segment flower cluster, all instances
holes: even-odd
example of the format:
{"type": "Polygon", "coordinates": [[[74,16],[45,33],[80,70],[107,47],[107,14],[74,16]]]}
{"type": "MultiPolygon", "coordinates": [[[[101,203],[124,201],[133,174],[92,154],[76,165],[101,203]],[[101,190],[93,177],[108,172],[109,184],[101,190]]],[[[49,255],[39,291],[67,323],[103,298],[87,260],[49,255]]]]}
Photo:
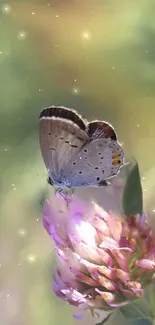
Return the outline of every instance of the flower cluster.
{"type": "Polygon", "coordinates": [[[145,214],[139,215],[132,215],[127,218],[122,218],[118,217],[112,213],[108,213],[95,203],[86,204],[74,198],[72,203],[67,208],[64,202],[55,198],[52,200],[46,202],[44,208],[43,222],[44,226],[54,242],[59,264],[54,273],[53,289],[56,295],[76,307],[109,310],[126,304],[130,301],[143,295],[145,286],[155,281],[155,244],[153,241],[152,231],[147,222],[145,214]]]}

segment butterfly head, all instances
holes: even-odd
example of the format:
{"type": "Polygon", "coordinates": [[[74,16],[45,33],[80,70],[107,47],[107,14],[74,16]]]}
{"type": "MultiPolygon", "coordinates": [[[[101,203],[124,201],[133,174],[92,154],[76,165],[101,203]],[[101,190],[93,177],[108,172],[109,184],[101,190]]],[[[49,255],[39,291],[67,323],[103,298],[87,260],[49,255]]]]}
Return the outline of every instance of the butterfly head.
{"type": "Polygon", "coordinates": [[[55,177],[56,178],[51,178],[49,175],[47,179],[48,184],[52,185],[50,186],[55,186],[65,190],[66,188],[66,190],[71,188],[71,186],[70,182],[66,181],[68,180],[63,180],[63,181],[55,177]]]}

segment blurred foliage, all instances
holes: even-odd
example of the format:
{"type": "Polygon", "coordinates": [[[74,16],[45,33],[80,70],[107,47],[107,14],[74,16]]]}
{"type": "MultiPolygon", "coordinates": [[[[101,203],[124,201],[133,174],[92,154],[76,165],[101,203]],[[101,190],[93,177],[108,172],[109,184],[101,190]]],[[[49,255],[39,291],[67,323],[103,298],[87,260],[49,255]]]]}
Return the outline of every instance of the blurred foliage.
{"type": "Polygon", "coordinates": [[[57,104],[75,108],[87,118],[91,119],[101,118],[110,122],[115,127],[127,157],[134,157],[138,162],[141,174],[144,199],[144,204],[152,217],[155,206],[153,191],[155,187],[154,172],[155,153],[154,148],[155,137],[154,132],[155,110],[155,46],[154,42],[155,28],[154,12],[155,8],[154,0],[119,0],[115,1],[89,0],[21,0],[8,2],[0,0],[0,107],[1,117],[0,121],[1,179],[0,216],[1,268],[0,287],[2,302],[2,311],[1,319],[2,325],[18,325],[61,324],[65,321],[68,325],[76,322],[72,317],[72,312],[68,306],[53,295],[51,286],[53,261],[52,256],[53,246],[42,226],[42,204],[40,200],[48,187],[48,194],[52,191],[46,183],[46,171],[41,158],[38,140],[38,117],[42,108],[52,104],[57,104]]]}
{"type": "Polygon", "coordinates": [[[141,182],[140,177],[139,168],[137,163],[136,161],[132,169],[127,177],[126,183],[124,188],[123,197],[123,206],[124,214],[127,216],[129,216],[133,214],[142,214],[143,212],[143,199],[141,182]]]}

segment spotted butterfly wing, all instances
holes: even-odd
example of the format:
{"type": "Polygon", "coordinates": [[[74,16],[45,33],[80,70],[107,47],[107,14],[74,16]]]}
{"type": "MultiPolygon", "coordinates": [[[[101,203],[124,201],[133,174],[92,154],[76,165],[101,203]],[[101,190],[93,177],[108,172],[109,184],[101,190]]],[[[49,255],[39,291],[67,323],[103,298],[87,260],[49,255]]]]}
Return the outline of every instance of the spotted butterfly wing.
{"type": "Polygon", "coordinates": [[[86,127],[84,120],[75,111],[62,107],[51,106],[43,110],[40,115],[40,126],[39,130],[40,146],[42,155],[47,169],[51,184],[58,185],[63,184],[63,172],[66,167],[74,155],[76,155],[83,146],[85,144],[88,142],[89,137],[85,131],[86,127]]]}
{"type": "Polygon", "coordinates": [[[114,176],[118,173],[121,167],[125,163],[123,162],[124,156],[123,151],[119,144],[113,140],[105,139],[97,139],[93,140],[87,144],[78,152],[76,156],[75,155],[70,163],[64,171],[63,178],[67,178],[68,183],[72,183],[72,187],[87,186],[100,186],[105,185],[105,180],[114,176]]]}
{"type": "Polygon", "coordinates": [[[86,130],[87,133],[90,139],[90,141],[101,138],[118,141],[117,140],[117,136],[115,131],[113,127],[108,123],[104,121],[100,121],[96,120],[97,121],[93,121],[89,123],[88,124],[86,130]]]}

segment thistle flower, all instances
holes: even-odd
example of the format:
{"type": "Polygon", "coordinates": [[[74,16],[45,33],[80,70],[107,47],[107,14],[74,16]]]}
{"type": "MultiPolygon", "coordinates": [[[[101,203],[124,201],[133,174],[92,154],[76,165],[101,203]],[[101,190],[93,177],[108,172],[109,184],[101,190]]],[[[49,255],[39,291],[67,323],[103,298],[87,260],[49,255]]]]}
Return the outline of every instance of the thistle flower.
{"type": "Polygon", "coordinates": [[[139,297],[143,296],[145,286],[151,283],[155,280],[155,245],[153,241],[152,231],[147,222],[145,214],[139,215],[132,215],[127,218],[119,218],[112,213],[108,213],[95,203],[92,202],[86,205],[81,201],[75,198],[68,208],[63,201],[54,198],[46,202],[44,208],[43,223],[48,233],[54,241],[56,252],[58,259],[58,266],[54,273],[53,290],[58,297],[68,302],[74,306],[86,309],[97,309],[110,310],[127,304],[131,301],[139,297]]]}

